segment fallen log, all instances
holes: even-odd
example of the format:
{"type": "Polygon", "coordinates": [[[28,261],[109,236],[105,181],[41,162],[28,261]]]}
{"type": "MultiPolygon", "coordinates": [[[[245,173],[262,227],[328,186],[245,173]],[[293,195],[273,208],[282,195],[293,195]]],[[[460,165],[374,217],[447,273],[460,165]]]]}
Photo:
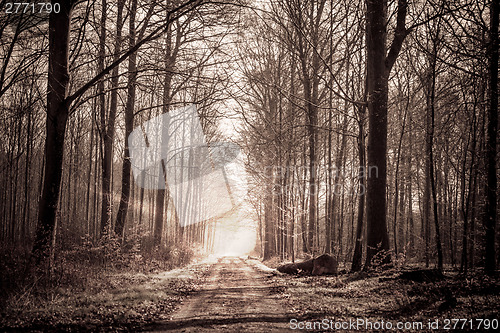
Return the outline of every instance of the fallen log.
{"type": "Polygon", "coordinates": [[[323,254],[318,257],[301,262],[297,263],[288,263],[280,266],[276,269],[280,272],[288,274],[299,274],[318,275],[322,275],[337,274],[337,261],[333,257],[328,254],[323,254]]]}
{"type": "Polygon", "coordinates": [[[444,279],[445,278],[441,271],[437,269],[416,269],[418,270],[405,271],[400,274],[399,278],[402,279],[409,280],[417,282],[432,282],[444,279]]]}

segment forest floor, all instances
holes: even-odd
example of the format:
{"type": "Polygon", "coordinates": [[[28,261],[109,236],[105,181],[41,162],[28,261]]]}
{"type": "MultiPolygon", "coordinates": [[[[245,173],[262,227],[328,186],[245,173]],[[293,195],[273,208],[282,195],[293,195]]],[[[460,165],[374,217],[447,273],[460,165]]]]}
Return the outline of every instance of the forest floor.
{"type": "Polygon", "coordinates": [[[500,303],[500,286],[498,280],[480,276],[463,279],[452,275],[435,281],[414,281],[401,279],[396,271],[372,273],[341,274],[337,276],[316,276],[284,275],[269,268],[257,260],[233,257],[224,257],[194,263],[183,268],[159,273],[116,273],[93,278],[95,285],[90,288],[58,288],[36,298],[32,291],[29,296],[21,294],[6,303],[7,307],[0,310],[0,331],[93,331],[244,332],[281,332],[297,330],[332,331],[382,331],[431,332],[453,329],[461,331],[483,331],[498,326],[500,303]]]}

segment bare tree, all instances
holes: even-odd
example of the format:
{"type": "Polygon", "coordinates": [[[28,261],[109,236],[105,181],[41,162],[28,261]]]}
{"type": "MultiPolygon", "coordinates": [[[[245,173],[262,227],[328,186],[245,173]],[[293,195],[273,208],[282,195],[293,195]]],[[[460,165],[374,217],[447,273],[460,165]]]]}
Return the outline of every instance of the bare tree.
{"type": "Polygon", "coordinates": [[[366,265],[370,267],[372,258],[380,251],[389,249],[386,218],[386,170],[387,148],[387,107],[389,74],[395,62],[407,33],[405,25],[407,6],[407,0],[398,0],[397,20],[394,38],[387,54],[386,49],[387,0],[366,0],[367,36],[367,96],[369,127],[367,163],[369,171],[373,166],[377,168],[377,175],[368,175],[367,184],[367,248],[366,265]]]}
{"type": "Polygon", "coordinates": [[[196,8],[204,2],[191,0],[174,7],[168,11],[166,20],[109,65],[94,76],[73,93],[69,95],[68,55],[69,39],[71,23],[71,13],[76,2],[68,0],[61,3],[61,9],[59,13],[51,12],[49,20],[49,62],[46,135],[45,152],[45,174],[43,182],[43,190],[39,205],[39,210],[36,237],[33,249],[35,262],[39,264],[44,259],[50,256],[50,250],[54,248],[56,225],[56,214],[60,191],[65,133],[70,107],[73,102],[80,97],[91,87],[146,43],[159,37],[171,23],[179,17],[196,8]]]}
{"type": "Polygon", "coordinates": [[[489,99],[488,114],[487,137],[487,179],[485,191],[487,195],[485,221],[486,231],[486,256],[485,269],[490,274],[494,274],[496,267],[495,233],[497,217],[497,163],[496,159],[497,155],[498,117],[498,73],[499,51],[499,39],[498,32],[499,26],[500,4],[498,0],[492,0],[490,7],[490,24],[488,52],[489,70],[489,99]]]}

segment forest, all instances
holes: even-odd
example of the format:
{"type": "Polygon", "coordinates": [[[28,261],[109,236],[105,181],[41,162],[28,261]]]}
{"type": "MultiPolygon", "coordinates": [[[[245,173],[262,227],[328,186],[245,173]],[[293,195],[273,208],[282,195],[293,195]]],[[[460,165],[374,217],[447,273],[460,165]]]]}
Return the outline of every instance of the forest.
{"type": "Polygon", "coordinates": [[[19,2],[0,1],[0,330],[126,331],[151,330],[226,331],[218,325],[229,325],[229,331],[283,331],[299,321],[327,318],[384,318],[424,322],[407,331],[432,331],[431,318],[468,318],[465,330],[496,328],[499,307],[498,250],[499,174],[498,134],[499,0],[63,0],[19,2]],[[326,253],[335,261],[335,276],[310,276],[304,270],[290,276],[280,273],[279,265],[317,258],[326,253]],[[363,295],[347,315],[337,301],[351,287],[363,295]],[[370,310],[393,281],[397,281],[390,309],[370,310]],[[221,297],[202,317],[178,302],[185,299],[193,308],[221,297]],[[246,307],[240,311],[222,307],[239,296],[246,307]],[[322,301],[312,301],[315,292],[326,295],[322,301]],[[270,295],[277,298],[260,303],[255,299],[270,295]],[[285,307],[275,318],[263,316],[285,307]]]}

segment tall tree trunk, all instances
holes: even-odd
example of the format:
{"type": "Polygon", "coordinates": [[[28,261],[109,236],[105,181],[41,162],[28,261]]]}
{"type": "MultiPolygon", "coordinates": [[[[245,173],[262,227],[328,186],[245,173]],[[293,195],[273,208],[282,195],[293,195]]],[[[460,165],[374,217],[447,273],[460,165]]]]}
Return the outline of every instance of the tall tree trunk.
{"type": "MultiPolygon", "coordinates": [[[[106,229],[106,228],[110,223],[111,213],[109,212],[110,204],[110,192],[111,164],[111,157],[109,153],[110,149],[109,140],[108,126],[106,122],[106,112],[105,81],[103,77],[97,84],[99,98],[101,129],[101,190],[101,220],[100,229],[101,235],[106,229]]],[[[102,0],[100,24],[99,47],[97,62],[98,72],[104,71],[105,65],[106,37],[107,0],[102,0]]]]}
{"type": "Polygon", "coordinates": [[[301,68],[304,98],[306,105],[307,131],[309,154],[309,204],[308,208],[309,214],[309,221],[307,239],[307,247],[309,252],[314,252],[314,237],[317,224],[318,196],[318,190],[319,184],[317,180],[317,156],[316,147],[318,140],[318,132],[317,128],[318,116],[318,105],[319,77],[320,60],[317,53],[319,40],[319,27],[320,21],[326,0],[312,1],[307,3],[307,15],[298,19],[296,23],[298,42],[298,51],[301,68]]]}
{"type": "Polygon", "coordinates": [[[486,246],[485,269],[488,274],[493,274],[496,269],[495,233],[497,217],[497,169],[496,164],[497,146],[498,124],[498,74],[499,52],[499,35],[498,37],[499,22],[500,4],[498,0],[492,0],[490,10],[490,25],[488,54],[489,58],[489,98],[488,119],[486,152],[487,156],[487,180],[485,189],[487,198],[486,203],[486,213],[484,216],[486,231],[486,246]]]}
{"type": "MultiPolygon", "coordinates": [[[[113,146],[115,130],[115,123],[117,110],[117,106],[119,77],[119,64],[113,68],[111,78],[111,92],[109,109],[109,113],[107,118],[107,122],[102,121],[103,135],[103,145],[104,147],[102,163],[102,177],[103,189],[101,225],[101,233],[109,231],[111,227],[111,223],[113,207],[112,194],[112,180],[113,158],[113,146]]],[[[120,56],[122,39],[123,13],[124,0],[118,1],[115,43],[114,47],[113,62],[116,62],[120,56]]],[[[105,27],[105,18],[106,12],[101,19],[105,27]]],[[[100,36],[105,40],[105,28],[100,33],[104,33],[104,37],[100,36]]],[[[105,11],[105,1],[103,1],[103,11],[105,11]]],[[[133,58],[136,54],[135,52],[132,54],[133,58]]],[[[105,113],[103,112],[101,118],[105,113]]],[[[100,71],[104,69],[103,67],[100,71]]]]}
{"type": "Polygon", "coordinates": [[[89,148],[88,169],[87,178],[86,201],[86,215],[87,226],[86,231],[87,235],[90,235],[90,216],[91,212],[90,205],[90,197],[91,187],[92,181],[91,183],[92,167],[93,154],[94,136],[94,122],[92,118],[91,122],[90,143],[89,148]]]}
{"type": "MultiPolygon", "coordinates": [[[[128,139],[133,130],[133,124],[135,100],[136,93],[135,89],[137,74],[137,53],[133,53],[129,58],[128,71],[128,87],[127,100],[125,110],[125,124],[124,147],[124,158],[122,168],[122,187],[120,203],[118,210],[115,226],[115,232],[120,239],[123,238],[123,233],[128,211],[130,191],[131,181],[131,165],[128,139]]],[[[129,16],[129,47],[132,48],[135,44],[135,38],[136,34],[135,27],[135,19],[137,8],[137,0],[132,0],[129,16]]],[[[122,7],[125,1],[121,0],[118,4],[118,8],[122,7]]]]}
{"type": "Polygon", "coordinates": [[[272,184],[271,180],[266,187],[266,194],[264,206],[264,238],[265,236],[264,245],[264,250],[263,259],[266,260],[270,259],[274,254],[274,238],[272,206],[272,184]]]}
{"type": "Polygon", "coordinates": [[[395,177],[394,175],[395,181],[395,192],[393,206],[394,206],[393,225],[394,248],[394,252],[397,256],[398,252],[397,231],[398,227],[397,214],[398,207],[399,189],[399,172],[401,156],[401,152],[403,139],[405,131],[407,113],[408,113],[407,107],[404,112],[403,121],[401,132],[399,140],[397,153],[396,164],[395,177]]]}
{"type": "Polygon", "coordinates": [[[389,245],[386,222],[386,169],[387,147],[387,110],[388,88],[388,75],[385,64],[387,2],[383,0],[367,0],[367,76],[369,123],[368,150],[367,158],[368,170],[376,167],[376,175],[367,174],[367,247],[366,266],[370,266],[373,256],[382,250],[389,250],[389,245]]]}
{"type": "Polygon", "coordinates": [[[386,222],[386,177],[387,131],[387,115],[388,81],[385,64],[387,2],[383,0],[366,0],[367,12],[366,18],[367,26],[367,98],[369,117],[369,127],[367,161],[367,196],[366,200],[367,210],[367,245],[366,266],[370,266],[373,256],[381,250],[388,250],[389,246],[386,222]],[[376,175],[368,174],[372,168],[376,168],[376,175]]]}
{"type": "MultiPolygon", "coordinates": [[[[413,196],[412,185],[413,179],[412,175],[413,155],[408,153],[407,170],[407,187],[408,209],[408,226],[409,230],[408,235],[408,242],[409,244],[408,255],[412,257],[414,250],[415,230],[414,226],[413,209],[413,196]]],[[[409,147],[412,147],[413,138],[412,137],[413,133],[412,126],[412,114],[410,110],[409,115],[409,125],[408,133],[409,143],[409,147]]]]}
{"type": "MultiPolygon", "coordinates": [[[[431,123],[429,139],[429,163],[430,167],[429,172],[429,176],[431,184],[431,188],[433,205],[435,232],[436,247],[438,255],[438,269],[442,272],[443,266],[443,259],[442,248],[441,244],[438,211],[437,194],[434,167],[433,146],[433,142],[435,122],[434,120],[435,116],[434,105],[435,83],[435,69],[433,69],[432,76],[432,80],[430,112],[430,119],[431,123]]],[[[435,61],[434,66],[435,68],[435,61]]]]}
{"type": "MultiPolygon", "coordinates": [[[[14,166],[11,171],[13,175],[11,178],[12,185],[11,186],[12,191],[11,194],[12,201],[11,202],[11,221],[10,228],[11,226],[10,238],[15,245],[17,242],[18,234],[16,231],[18,223],[17,218],[17,200],[19,169],[19,158],[15,158],[13,162],[14,162],[14,166]]],[[[20,154],[21,150],[21,137],[22,123],[21,114],[19,114],[17,121],[17,125],[14,134],[14,143],[17,143],[16,155],[20,154]]]]}
{"type": "Polygon", "coordinates": [[[363,227],[365,203],[365,181],[366,173],[364,132],[365,112],[365,106],[359,106],[358,135],[358,145],[359,167],[359,189],[357,194],[358,196],[358,211],[356,231],[355,246],[351,271],[356,272],[361,270],[362,263],[363,245],[362,235],[363,227]]]}
{"type": "Polygon", "coordinates": [[[25,170],[24,177],[25,175],[24,190],[24,202],[22,224],[22,230],[21,234],[22,244],[26,244],[30,228],[29,229],[30,213],[30,205],[31,199],[29,182],[31,161],[32,157],[31,154],[33,142],[32,137],[32,112],[28,111],[27,116],[26,142],[26,153],[25,170]]]}
{"type": "Polygon", "coordinates": [[[307,203],[307,199],[306,194],[307,184],[305,181],[307,178],[307,168],[305,167],[306,163],[306,145],[304,144],[304,148],[302,156],[302,162],[303,172],[302,179],[304,180],[302,185],[301,192],[301,209],[300,218],[301,226],[302,246],[302,250],[304,253],[308,252],[307,233],[306,214],[305,214],[307,203]]]}
{"type": "Polygon", "coordinates": [[[53,257],[56,234],[56,215],[61,182],[65,132],[69,111],[69,104],[67,100],[69,76],[68,71],[68,49],[73,1],[60,1],[60,13],[51,12],[49,19],[49,65],[47,91],[47,116],[46,123],[45,162],[43,188],[40,200],[35,240],[32,252],[36,265],[42,264],[45,259],[53,257]]]}
{"type": "MultiPolygon", "coordinates": [[[[344,116],[341,129],[341,137],[340,144],[336,153],[336,165],[337,171],[335,175],[333,184],[334,188],[334,192],[332,198],[333,200],[331,204],[331,213],[334,221],[333,225],[338,229],[337,242],[339,250],[337,254],[339,256],[342,252],[342,236],[344,213],[344,206],[345,192],[343,189],[343,184],[339,182],[341,180],[339,176],[344,173],[346,160],[345,156],[345,152],[347,140],[348,117],[345,114],[344,116]],[[336,189],[338,184],[341,189],[339,200],[335,200],[339,194],[336,189]],[[335,208],[338,204],[339,215],[335,218],[335,208]],[[334,223],[336,219],[339,223],[334,223]]],[[[348,107],[347,101],[344,106],[346,111],[348,107]]]]}
{"type": "Polygon", "coordinates": [[[328,142],[328,151],[327,162],[328,168],[327,173],[325,203],[325,238],[326,244],[325,249],[325,253],[332,253],[333,248],[332,227],[333,218],[333,214],[331,214],[331,203],[333,198],[332,179],[332,138],[332,117],[333,109],[332,98],[332,94],[330,91],[329,102],[329,108],[330,108],[328,116],[328,134],[327,138],[328,142]]]}
{"type": "MultiPolygon", "coordinates": [[[[172,33],[171,26],[169,26],[166,33],[165,67],[166,69],[163,85],[163,100],[162,113],[168,113],[172,97],[171,94],[172,73],[176,59],[177,52],[179,47],[179,31],[177,31],[177,40],[174,48],[172,45],[172,33]]],[[[166,176],[166,168],[165,163],[162,159],[161,163],[162,171],[165,178],[160,181],[164,181],[164,185],[157,191],[156,204],[156,210],[153,234],[154,244],[156,246],[160,245],[163,231],[165,204],[165,200],[168,200],[168,186],[166,176]]]]}
{"type": "MultiPolygon", "coordinates": [[[[308,105],[307,110],[308,128],[309,150],[309,214],[308,237],[308,249],[310,252],[314,252],[313,246],[314,244],[314,230],[317,222],[316,219],[318,188],[316,178],[316,153],[317,131],[316,127],[317,123],[317,111],[316,102],[311,100],[312,96],[306,97],[308,105]]],[[[305,86],[304,90],[310,90],[309,81],[305,86]]]]}
{"type": "Polygon", "coordinates": [[[430,181],[433,206],[433,210],[435,230],[435,238],[438,257],[438,268],[441,272],[443,268],[443,259],[439,221],[437,195],[434,159],[433,149],[435,126],[435,101],[436,79],[437,74],[436,71],[436,63],[438,51],[438,45],[440,36],[439,25],[438,26],[435,38],[431,36],[432,42],[432,51],[430,55],[429,82],[429,88],[428,99],[429,103],[428,108],[430,125],[427,143],[428,147],[427,151],[429,155],[428,157],[429,163],[429,177],[430,181]]]}
{"type": "Polygon", "coordinates": [[[367,12],[366,16],[367,32],[367,102],[369,114],[369,129],[367,162],[368,166],[367,193],[367,247],[366,266],[371,266],[372,258],[380,251],[385,251],[389,249],[389,243],[386,218],[386,183],[387,177],[386,170],[387,148],[387,116],[388,84],[389,74],[395,62],[407,33],[405,26],[407,0],[398,0],[397,24],[391,46],[386,57],[387,0],[366,0],[367,12]],[[376,174],[371,174],[370,170],[376,168],[376,174]]]}
{"type": "Polygon", "coordinates": [[[423,206],[422,227],[422,235],[424,239],[425,247],[424,255],[425,257],[425,266],[429,268],[430,252],[430,214],[431,182],[430,177],[429,146],[428,144],[429,140],[428,136],[430,132],[429,130],[430,126],[430,118],[428,113],[426,116],[426,151],[424,169],[425,176],[424,181],[424,188],[422,202],[423,206]]]}

